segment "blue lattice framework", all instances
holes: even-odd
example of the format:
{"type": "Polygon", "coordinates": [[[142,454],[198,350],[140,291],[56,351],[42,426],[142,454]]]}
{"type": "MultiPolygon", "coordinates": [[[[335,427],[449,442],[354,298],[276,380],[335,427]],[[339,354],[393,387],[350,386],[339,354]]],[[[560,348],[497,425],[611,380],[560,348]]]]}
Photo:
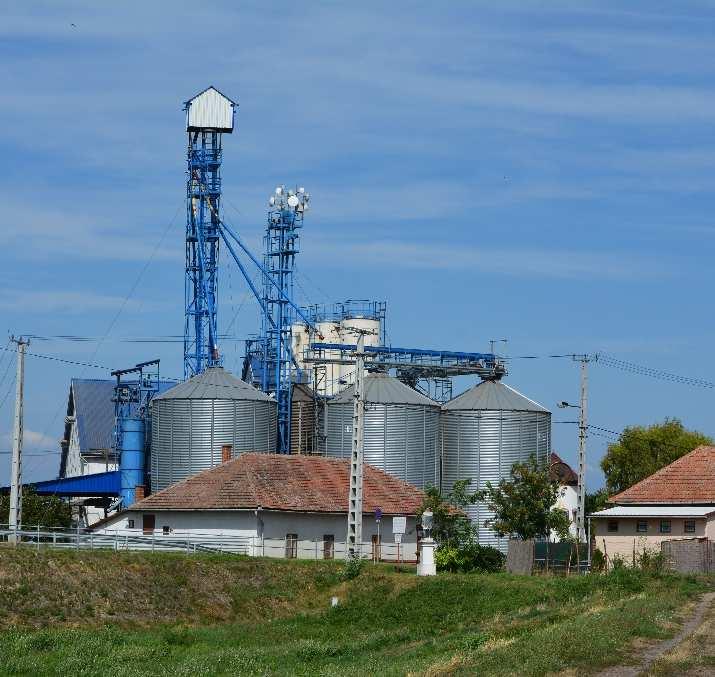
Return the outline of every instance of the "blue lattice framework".
{"type": "Polygon", "coordinates": [[[188,378],[203,371],[208,367],[222,364],[217,342],[217,306],[221,186],[222,134],[232,132],[235,103],[214,88],[210,87],[185,103],[188,137],[186,199],[185,327],[184,336],[184,377],[188,378]]]}
{"type": "Polygon", "coordinates": [[[263,282],[262,295],[264,311],[262,315],[261,334],[258,340],[254,342],[253,353],[260,358],[253,361],[259,365],[257,376],[262,391],[275,393],[278,406],[278,428],[277,445],[279,453],[290,453],[290,433],[292,386],[297,368],[292,353],[292,326],[296,318],[294,310],[293,295],[295,257],[299,250],[299,231],[303,226],[304,211],[308,208],[309,196],[302,187],[291,191],[280,185],[269,201],[266,232],[264,238],[263,282]]]}

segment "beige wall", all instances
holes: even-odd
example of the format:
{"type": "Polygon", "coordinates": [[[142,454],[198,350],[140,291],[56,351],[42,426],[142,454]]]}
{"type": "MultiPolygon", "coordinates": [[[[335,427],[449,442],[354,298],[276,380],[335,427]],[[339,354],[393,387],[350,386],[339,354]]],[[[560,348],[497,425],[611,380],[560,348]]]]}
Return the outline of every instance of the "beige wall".
{"type": "Polygon", "coordinates": [[[689,538],[701,538],[707,536],[711,538],[710,532],[715,533],[715,522],[712,518],[706,523],[706,518],[695,518],[695,533],[684,533],[684,518],[670,518],[672,532],[663,534],[659,531],[661,518],[649,518],[644,520],[648,522],[648,533],[640,533],[636,531],[637,522],[641,521],[645,518],[618,518],[618,533],[608,532],[608,518],[592,518],[592,532],[595,537],[595,546],[610,558],[617,555],[625,559],[627,563],[632,563],[634,548],[637,556],[643,550],[660,551],[660,544],[666,540],[689,538]]]}

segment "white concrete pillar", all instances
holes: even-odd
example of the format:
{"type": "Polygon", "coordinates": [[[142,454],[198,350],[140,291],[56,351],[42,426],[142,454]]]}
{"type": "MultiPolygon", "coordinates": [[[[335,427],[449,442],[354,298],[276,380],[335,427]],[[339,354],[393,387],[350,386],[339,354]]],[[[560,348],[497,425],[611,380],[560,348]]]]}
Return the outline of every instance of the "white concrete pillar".
{"type": "Polygon", "coordinates": [[[423,538],[419,544],[420,554],[417,572],[417,576],[432,576],[436,575],[436,566],[434,557],[435,543],[432,538],[423,538]]]}

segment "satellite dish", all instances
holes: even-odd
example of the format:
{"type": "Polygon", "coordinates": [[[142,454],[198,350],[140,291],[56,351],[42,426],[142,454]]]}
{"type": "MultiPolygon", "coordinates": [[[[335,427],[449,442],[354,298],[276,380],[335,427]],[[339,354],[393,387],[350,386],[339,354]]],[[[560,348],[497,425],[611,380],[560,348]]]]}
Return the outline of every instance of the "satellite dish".
{"type": "Polygon", "coordinates": [[[287,201],[287,202],[289,206],[294,208],[298,206],[299,202],[298,198],[294,195],[290,195],[290,196],[287,201]]]}
{"type": "Polygon", "coordinates": [[[275,204],[275,197],[273,196],[271,196],[269,200],[269,204],[272,206],[276,205],[275,204]]]}
{"type": "Polygon", "coordinates": [[[279,196],[281,195],[283,191],[281,186],[278,186],[277,188],[276,186],[275,193],[278,197],[279,196]]]}

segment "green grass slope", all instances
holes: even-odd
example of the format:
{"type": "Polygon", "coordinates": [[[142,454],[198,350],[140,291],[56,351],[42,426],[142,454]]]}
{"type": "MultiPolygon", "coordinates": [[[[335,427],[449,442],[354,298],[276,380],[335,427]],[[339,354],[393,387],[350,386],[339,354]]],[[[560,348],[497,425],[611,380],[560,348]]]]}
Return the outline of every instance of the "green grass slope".
{"type": "Polygon", "coordinates": [[[628,571],[607,575],[563,578],[496,575],[445,575],[427,580],[381,567],[367,566],[359,578],[341,583],[338,563],[282,561],[221,557],[85,553],[39,554],[0,551],[0,623],[6,628],[0,635],[0,669],[4,674],[149,675],[313,675],[422,674],[539,675],[571,669],[582,673],[619,660],[635,638],[661,638],[672,632],[679,608],[706,585],[692,578],[647,575],[628,571]],[[328,601],[333,594],[342,600],[339,606],[331,609],[328,601]]]}

